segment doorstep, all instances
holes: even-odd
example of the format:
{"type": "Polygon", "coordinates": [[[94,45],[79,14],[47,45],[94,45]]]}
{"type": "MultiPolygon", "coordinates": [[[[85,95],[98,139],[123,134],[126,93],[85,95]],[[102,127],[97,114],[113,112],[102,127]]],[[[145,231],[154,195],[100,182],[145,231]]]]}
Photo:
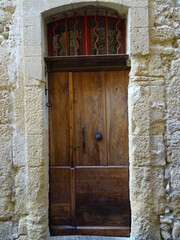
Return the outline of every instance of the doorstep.
{"type": "Polygon", "coordinates": [[[57,237],[50,237],[50,240],[130,240],[130,238],[128,237],[118,237],[102,236],[61,236],[57,237]]]}

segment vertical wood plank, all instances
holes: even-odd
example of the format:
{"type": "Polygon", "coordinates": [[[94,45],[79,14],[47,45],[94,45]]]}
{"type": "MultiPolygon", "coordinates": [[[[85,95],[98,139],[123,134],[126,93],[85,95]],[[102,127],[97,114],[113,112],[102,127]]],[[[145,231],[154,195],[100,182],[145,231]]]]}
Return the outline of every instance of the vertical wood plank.
{"type": "Polygon", "coordinates": [[[50,189],[49,215],[50,219],[50,225],[71,225],[72,223],[71,210],[71,175],[70,168],[66,167],[56,167],[52,166],[54,167],[50,167],[49,171],[50,189]]]}
{"type": "Polygon", "coordinates": [[[74,73],[74,83],[76,91],[76,100],[74,112],[75,120],[75,144],[79,147],[76,151],[76,166],[93,166],[104,165],[105,153],[105,136],[104,115],[104,103],[105,99],[104,92],[104,76],[102,72],[97,73],[93,72],[85,72],[81,73],[77,72],[78,73],[74,73]],[[97,132],[102,132],[103,136],[102,140],[98,141],[94,138],[97,132]],[[83,139],[85,146],[83,150],[83,139]]]}
{"type": "Polygon", "coordinates": [[[107,94],[106,98],[107,104],[107,124],[108,158],[108,166],[128,166],[128,120],[127,97],[127,90],[128,86],[127,73],[126,71],[115,71],[113,72],[107,72],[106,74],[107,94]]]}
{"type": "Polygon", "coordinates": [[[49,145],[50,165],[53,166],[69,166],[69,146],[70,148],[69,143],[70,142],[69,137],[69,107],[68,109],[69,103],[68,88],[69,86],[68,73],[63,72],[61,73],[50,73],[49,76],[49,100],[51,101],[52,105],[52,106],[49,110],[49,145]]]}
{"type": "Polygon", "coordinates": [[[75,226],[76,222],[75,215],[75,168],[71,168],[71,214],[72,222],[72,226],[75,226]]]}
{"type": "Polygon", "coordinates": [[[107,93],[107,86],[105,76],[106,73],[104,72],[103,76],[104,78],[104,134],[105,150],[105,155],[104,162],[104,166],[107,166],[108,164],[108,141],[107,136],[108,138],[107,129],[107,95],[106,97],[107,93]]]}
{"type": "Polygon", "coordinates": [[[69,72],[69,107],[70,123],[70,163],[72,167],[74,166],[73,155],[73,137],[74,133],[73,135],[74,130],[73,117],[73,79],[72,72],[69,72]]]}

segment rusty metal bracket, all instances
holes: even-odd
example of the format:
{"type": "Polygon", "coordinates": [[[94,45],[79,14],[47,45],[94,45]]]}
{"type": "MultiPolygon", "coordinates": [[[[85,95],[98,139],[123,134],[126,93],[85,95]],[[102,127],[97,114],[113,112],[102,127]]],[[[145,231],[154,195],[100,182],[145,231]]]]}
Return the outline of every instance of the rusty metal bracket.
{"type": "Polygon", "coordinates": [[[82,129],[82,150],[84,154],[86,151],[86,129],[84,126],[82,129]]]}
{"type": "Polygon", "coordinates": [[[50,101],[46,103],[46,106],[49,107],[47,108],[52,107],[52,103],[50,101]]]}
{"type": "Polygon", "coordinates": [[[46,77],[48,72],[47,67],[48,66],[45,66],[44,73],[45,77],[46,77]]]}
{"type": "Polygon", "coordinates": [[[51,89],[47,88],[45,84],[45,95],[47,95],[47,92],[51,91],[51,89]]]}
{"type": "MultiPolygon", "coordinates": [[[[50,89],[48,89],[45,84],[45,94],[47,97],[47,93],[50,91],[52,90],[50,89]]],[[[47,108],[48,107],[52,107],[52,104],[50,100],[46,103],[47,108]]]]}

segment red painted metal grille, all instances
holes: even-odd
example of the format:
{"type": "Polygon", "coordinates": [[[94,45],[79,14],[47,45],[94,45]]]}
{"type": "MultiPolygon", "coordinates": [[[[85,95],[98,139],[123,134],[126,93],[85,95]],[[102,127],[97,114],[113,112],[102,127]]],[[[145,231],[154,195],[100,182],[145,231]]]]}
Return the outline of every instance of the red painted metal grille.
{"type": "Polygon", "coordinates": [[[82,13],[75,12],[72,16],[64,15],[64,18],[59,19],[59,20],[54,17],[53,16],[52,21],[48,26],[48,52],[49,56],[53,56],[92,55],[125,54],[125,20],[117,13],[113,14],[106,10],[105,9],[104,14],[99,14],[98,9],[94,15],[88,13],[85,9],[82,13]]]}

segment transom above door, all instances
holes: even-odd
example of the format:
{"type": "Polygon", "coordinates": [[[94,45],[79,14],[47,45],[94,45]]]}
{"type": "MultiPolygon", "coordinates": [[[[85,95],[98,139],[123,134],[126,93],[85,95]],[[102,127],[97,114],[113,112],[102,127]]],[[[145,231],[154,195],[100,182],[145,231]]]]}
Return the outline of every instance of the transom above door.
{"type": "Polygon", "coordinates": [[[129,236],[130,226],[128,159],[128,136],[127,103],[128,71],[102,71],[100,72],[56,72],[49,74],[49,100],[52,106],[49,108],[50,150],[50,229],[52,235],[74,234],[99,235],[129,236]]]}
{"type": "Polygon", "coordinates": [[[48,56],[58,56],[97,55],[120,54],[125,54],[125,19],[121,17],[117,11],[111,9],[107,9],[97,8],[91,6],[83,9],[79,9],[75,11],[69,11],[60,17],[54,16],[52,18],[52,22],[48,24],[48,56]]]}

